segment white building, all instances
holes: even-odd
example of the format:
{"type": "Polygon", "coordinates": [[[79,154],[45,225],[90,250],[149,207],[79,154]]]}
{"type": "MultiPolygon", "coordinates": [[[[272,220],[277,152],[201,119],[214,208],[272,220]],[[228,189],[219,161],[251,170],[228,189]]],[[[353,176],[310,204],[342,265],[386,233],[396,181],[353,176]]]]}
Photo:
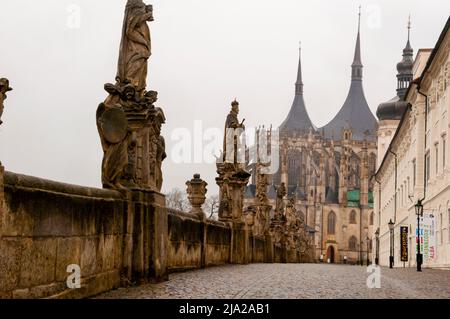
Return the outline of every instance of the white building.
{"type": "Polygon", "coordinates": [[[409,41],[404,51],[404,60],[398,64],[398,97],[388,102],[381,104],[377,113],[380,119],[378,132],[379,158],[378,170],[375,175],[374,204],[375,220],[374,233],[375,261],[384,266],[388,266],[391,254],[394,258],[394,267],[412,267],[416,265],[416,242],[417,220],[415,205],[421,199],[424,207],[424,219],[420,223],[424,267],[450,267],[450,155],[448,142],[450,123],[448,115],[450,111],[450,45],[449,18],[433,50],[423,49],[419,50],[414,63],[411,64],[412,51],[409,41]],[[392,238],[388,224],[391,220],[394,225],[392,238]],[[401,230],[406,231],[402,249],[401,230]]]}

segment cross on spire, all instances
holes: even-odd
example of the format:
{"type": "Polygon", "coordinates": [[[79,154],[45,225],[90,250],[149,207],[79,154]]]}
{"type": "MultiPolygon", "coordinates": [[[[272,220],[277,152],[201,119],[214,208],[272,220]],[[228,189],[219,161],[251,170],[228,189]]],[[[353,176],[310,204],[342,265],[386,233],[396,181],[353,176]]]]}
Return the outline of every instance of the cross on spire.
{"type": "Polygon", "coordinates": [[[361,18],[361,5],[359,5],[358,21],[358,33],[360,32],[361,18]]]}
{"type": "Polygon", "coordinates": [[[410,40],[410,36],[411,24],[411,14],[409,14],[408,22],[407,26],[408,30],[408,41],[410,40]]]}
{"type": "Polygon", "coordinates": [[[361,18],[361,6],[359,6],[358,17],[358,30],[356,42],[355,49],[354,59],[352,65],[352,80],[362,80],[362,70],[363,66],[361,60],[360,36],[361,18]]]}

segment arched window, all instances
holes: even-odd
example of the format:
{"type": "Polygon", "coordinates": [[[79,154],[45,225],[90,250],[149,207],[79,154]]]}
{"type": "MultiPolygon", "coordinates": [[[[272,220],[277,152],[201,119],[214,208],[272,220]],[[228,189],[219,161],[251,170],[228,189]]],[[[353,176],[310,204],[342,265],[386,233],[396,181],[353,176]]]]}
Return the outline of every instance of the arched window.
{"type": "Polygon", "coordinates": [[[357,248],[357,240],[355,236],[351,236],[353,237],[350,237],[349,242],[349,250],[355,251],[357,248]]]}
{"type": "Polygon", "coordinates": [[[375,213],[371,212],[369,220],[369,225],[373,225],[374,223],[374,214],[375,213]]]}
{"type": "Polygon", "coordinates": [[[353,210],[350,213],[350,217],[349,222],[350,224],[354,224],[358,223],[356,221],[357,218],[356,215],[357,215],[355,210],[353,210]]]}
{"type": "Polygon", "coordinates": [[[335,233],[336,215],[335,214],[332,210],[328,215],[328,234],[335,234],[335,233]]]}

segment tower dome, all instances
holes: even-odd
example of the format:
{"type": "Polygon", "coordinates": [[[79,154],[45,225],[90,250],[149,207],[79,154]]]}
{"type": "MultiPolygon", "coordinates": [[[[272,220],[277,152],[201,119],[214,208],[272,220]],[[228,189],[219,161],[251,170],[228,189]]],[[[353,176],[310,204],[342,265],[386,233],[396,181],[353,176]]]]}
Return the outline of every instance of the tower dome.
{"type": "Polygon", "coordinates": [[[410,35],[411,23],[409,19],[408,24],[408,36],[407,43],[403,51],[403,59],[397,65],[397,95],[390,100],[379,105],[376,113],[379,120],[400,120],[407,106],[407,104],[404,100],[405,95],[410,83],[413,78],[413,73],[412,71],[414,62],[413,59],[413,50],[410,43],[410,35]]]}

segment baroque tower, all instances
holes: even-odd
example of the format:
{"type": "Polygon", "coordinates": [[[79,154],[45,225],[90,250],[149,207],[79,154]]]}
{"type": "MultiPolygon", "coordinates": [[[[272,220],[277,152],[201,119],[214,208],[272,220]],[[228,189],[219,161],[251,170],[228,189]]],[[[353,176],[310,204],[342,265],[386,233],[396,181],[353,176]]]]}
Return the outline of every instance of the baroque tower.
{"type": "Polygon", "coordinates": [[[407,28],[407,42],[405,47],[403,50],[403,58],[397,65],[397,95],[390,100],[379,105],[377,111],[377,116],[379,120],[378,137],[378,167],[383,159],[399,123],[408,104],[404,100],[405,95],[410,83],[413,79],[413,50],[410,43],[410,37],[411,21],[409,18],[407,28]]]}

